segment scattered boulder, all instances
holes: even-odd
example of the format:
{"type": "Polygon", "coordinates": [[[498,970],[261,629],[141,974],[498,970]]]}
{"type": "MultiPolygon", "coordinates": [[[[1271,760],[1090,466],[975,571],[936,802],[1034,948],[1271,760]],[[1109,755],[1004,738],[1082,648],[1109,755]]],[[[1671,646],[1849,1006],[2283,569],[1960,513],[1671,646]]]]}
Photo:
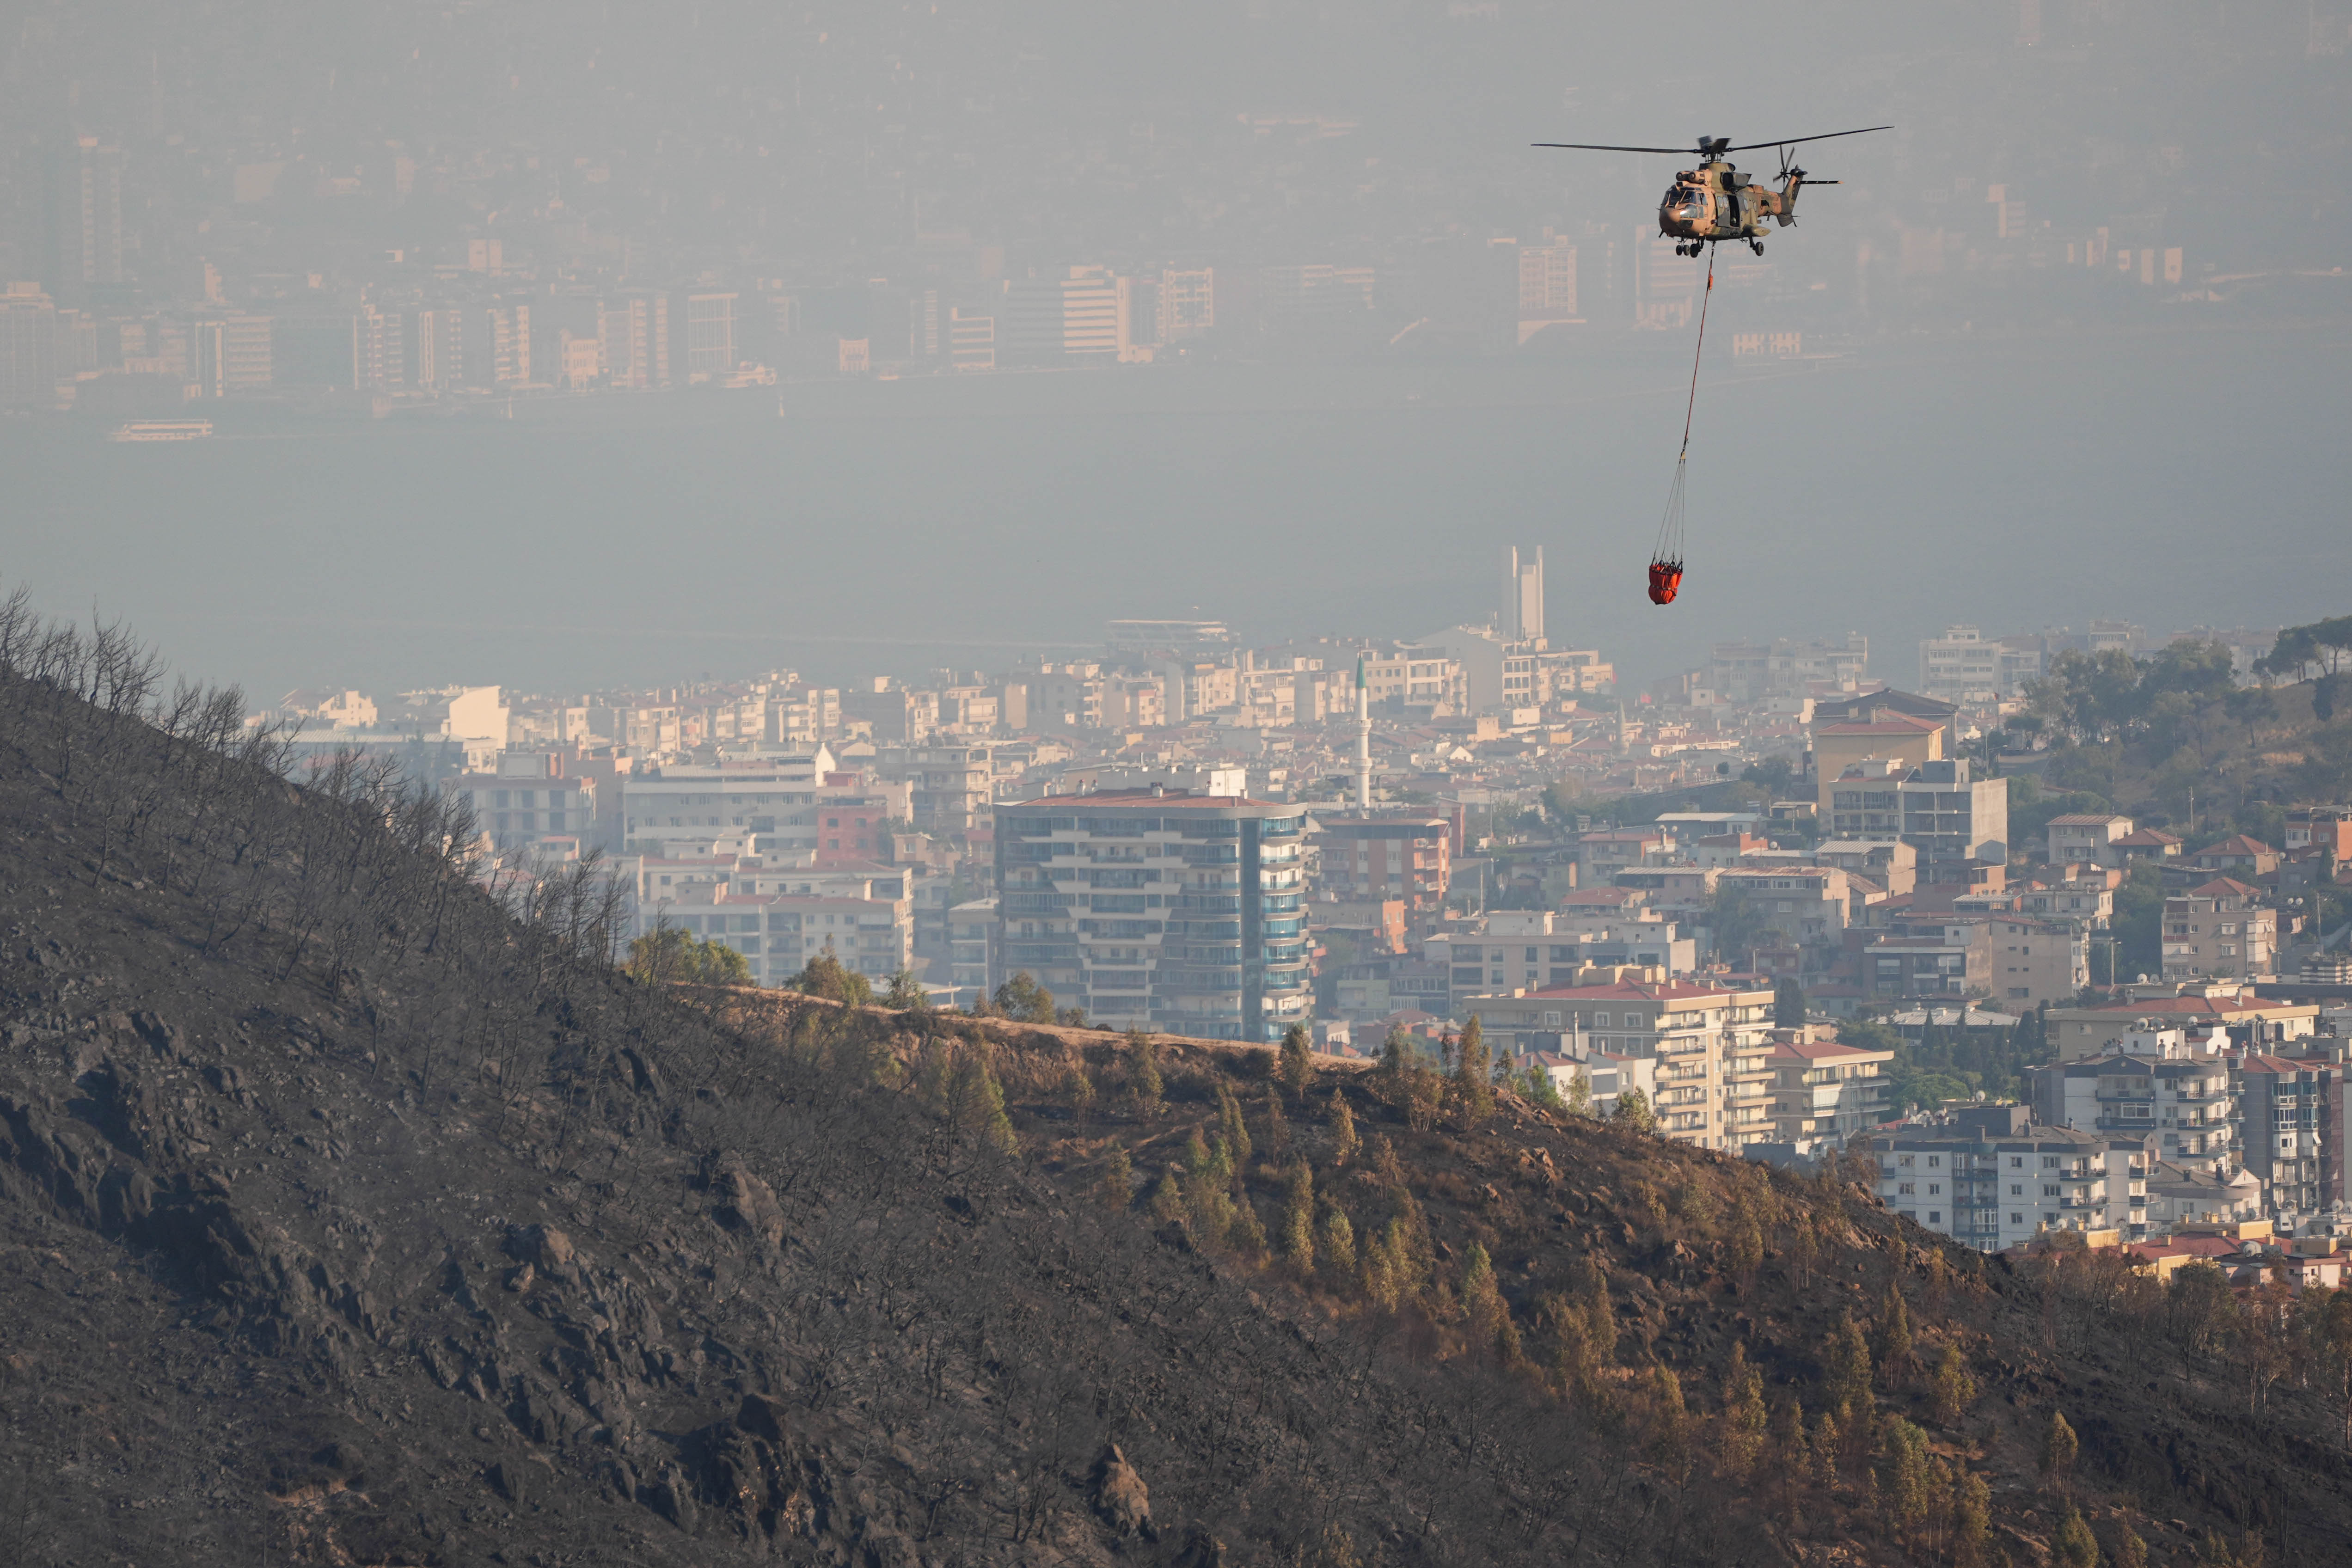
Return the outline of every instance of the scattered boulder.
{"type": "Polygon", "coordinates": [[[569,1268],[576,1256],[572,1244],[567,1234],[542,1225],[534,1225],[511,1230],[507,1244],[507,1252],[520,1262],[533,1266],[540,1272],[554,1275],[569,1268]]]}
{"type": "Polygon", "coordinates": [[[1148,1487],[1116,1444],[1107,1446],[1095,1466],[1093,1507],[1104,1521],[1120,1537],[1150,1536],[1151,1524],[1148,1487]]]}
{"type": "Polygon", "coordinates": [[[771,1186],[746,1168],[739,1156],[729,1154],[720,1157],[711,1184],[719,1202],[718,1215],[728,1226],[746,1232],[772,1247],[781,1243],[784,1233],[783,1215],[771,1186]]]}

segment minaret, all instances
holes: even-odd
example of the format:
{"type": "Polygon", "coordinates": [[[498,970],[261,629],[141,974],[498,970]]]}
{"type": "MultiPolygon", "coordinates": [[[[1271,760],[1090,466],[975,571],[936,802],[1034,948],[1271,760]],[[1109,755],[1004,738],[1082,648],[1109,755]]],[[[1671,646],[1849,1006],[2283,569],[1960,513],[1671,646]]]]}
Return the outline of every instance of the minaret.
{"type": "Polygon", "coordinates": [[[1364,655],[1360,655],[1356,670],[1357,727],[1357,805],[1360,816],[1370,816],[1370,771],[1369,700],[1364,655]]]}

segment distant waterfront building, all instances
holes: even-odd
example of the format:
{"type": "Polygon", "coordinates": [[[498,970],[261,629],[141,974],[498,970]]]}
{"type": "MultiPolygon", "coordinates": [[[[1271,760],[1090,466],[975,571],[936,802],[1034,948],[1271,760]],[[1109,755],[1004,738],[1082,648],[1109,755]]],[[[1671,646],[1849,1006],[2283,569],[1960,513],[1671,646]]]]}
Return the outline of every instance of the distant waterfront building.
{"type": "Polygon", "coordinates": [[[1238,640],[1225,624],[1218,621],[1124,619],[1108,622],[1107,646],[1113,651],[1123,653],[1163,653],[1180,655],[1229,651],[1238,640]]]}
{"type": "Polygon", "coordinates": [[[47,403],[55,396],[55,304],[37,282],[10,282],[0,295],[0,408],[37,406],[47,403]]]}
{"type": "Polygon", "coordinates": [[[124,279],[124,232],[121,151],[84,135],[50,152],[46,171],[47,219],[43,280],[49,293],[72,306],[87,302],[91,289],[121,283],[124,279]]]}
{"type": "Polygon", "coordinates": [[[1000,911],[999,966],[1004,974],[1029,972],[1065,1005],[1085,1005],[1092,1022],[1109,1028],[1135,1026],[1207,1037],[1272,1041],[1311,1015],[1303,903],[1304,808],[1230,796],[1143,790],[1045,797],[996,806],[994,817],[1000,911]]]}
{"type": "Polygon", "coordinates": [[[998,357],[1003,362],[1035,366],[1116,360],[1121,348],[1119,295],[1117,279],[1103,266],[1081,265],[1066,268],[1059,275],[1007,281],[996,326],[998,357]]]}
{"type": "Polygon", "coordinates": [[[1547,234],[1546,244],[1521,247],[1518,254],[1517,342],[1522,345],[1549,326],[1580,322],[1578,291],[1578,254],[1576,245],[1554,238],[1547,234]]]}
{"type": "Polygon", "coordinates": [[[1158,342],[1165,345],[1204,333],[1215,325],[1213,269],[1202,268],[1194,270],[1163,269],[1157,298],[1158,342]]]}
{"type": "Polygon", "coordinates": [[[970,314],[951,306],[949,314],[950,359],[956,371],[992,371],[996,366],[995,316],[984,314],[970,314]]]}
{"type": "Polygon", "coordinates": [[[657,389],[670,384],[669,294],[656,289],[634,289],[622,291],[604,303],[598,315],[604,358],[614,388],[635,390],[657,389]]]}
{"type": "Polygon", "coordinates": [[[685,295],[688,381],[691,384],[704,384],[723,377],[735,367],[734,306],[738,296],[731,292],[697,292],[685,295]]]}

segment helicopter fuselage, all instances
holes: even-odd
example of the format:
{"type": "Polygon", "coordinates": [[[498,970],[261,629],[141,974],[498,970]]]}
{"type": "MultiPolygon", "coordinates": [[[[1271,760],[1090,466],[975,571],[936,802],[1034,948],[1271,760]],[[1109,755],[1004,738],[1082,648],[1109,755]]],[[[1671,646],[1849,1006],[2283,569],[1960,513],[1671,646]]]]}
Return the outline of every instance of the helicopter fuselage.
{"type": "Polygon", "coordinates": [[[1796,198],[1805,180],[1801,171],[1790,171],[1778,190],[1756,184],[1728,162],[1715,159],[1694,170],[1681,171],[1662,201],[1657,216],[1662,235],[1692,244],[1732,240],[1754,240],[1763,234],[1768,221],[1784,228],[1793,223],[1796,198]]]}

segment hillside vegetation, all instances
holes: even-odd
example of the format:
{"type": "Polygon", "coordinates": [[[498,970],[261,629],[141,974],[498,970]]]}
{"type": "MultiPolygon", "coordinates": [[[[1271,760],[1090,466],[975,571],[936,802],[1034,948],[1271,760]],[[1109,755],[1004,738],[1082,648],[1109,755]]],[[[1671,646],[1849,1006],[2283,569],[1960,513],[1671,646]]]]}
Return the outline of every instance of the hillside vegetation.
{"type": "Polygon", "coordinates": [[[2352,647],[2352,616],[2283,630],[2275,650],[2258,666],[2259,686],[2235,686],[2228,647],[2215,642],[2177,641],[2142,662],[2115,649],[2094,656],[2070,651],[2057,656],[2047,677],[2029,688],[2030,713],[2010,721],[2012,745],[2045,735],[2052,743],[2042,788],[2013,797],[2012,843],[2030,844],[2051,816],[2068,811],[2120,811],[2189,837],[2191,847],[2242,831],[2276,847],[2282,842],[2283,807],[2299,801],[2336,804],[2352,797],[2352,676],[2336,668],[2352,647]]]}
{"type": "Polygon", "coordinates": [[[2147,1548],[2155,1562],[2320,1562],[2352,1554],[2344,1402],[2352,1334],[2329,1301],[2234,1298],[2201,1273],[2164,1290],[2077,1256],[2012,1270],[1902,1224],[1839,1176],[1796,1178],[1496,1094],[1471,1044],[1450,1078],[1402,1062],[1370,1073],[1265,1050],[861,1007],[776,992],[645,984],[611,967],[612,906],[586,874],[498,898],[477,882],[461,814],[349,763],[292,787],[233,693],[165,692],[134,645],[37,625],[17,603],[0,619],[0,1563],[2028,1563],[2147,1548]]]}

